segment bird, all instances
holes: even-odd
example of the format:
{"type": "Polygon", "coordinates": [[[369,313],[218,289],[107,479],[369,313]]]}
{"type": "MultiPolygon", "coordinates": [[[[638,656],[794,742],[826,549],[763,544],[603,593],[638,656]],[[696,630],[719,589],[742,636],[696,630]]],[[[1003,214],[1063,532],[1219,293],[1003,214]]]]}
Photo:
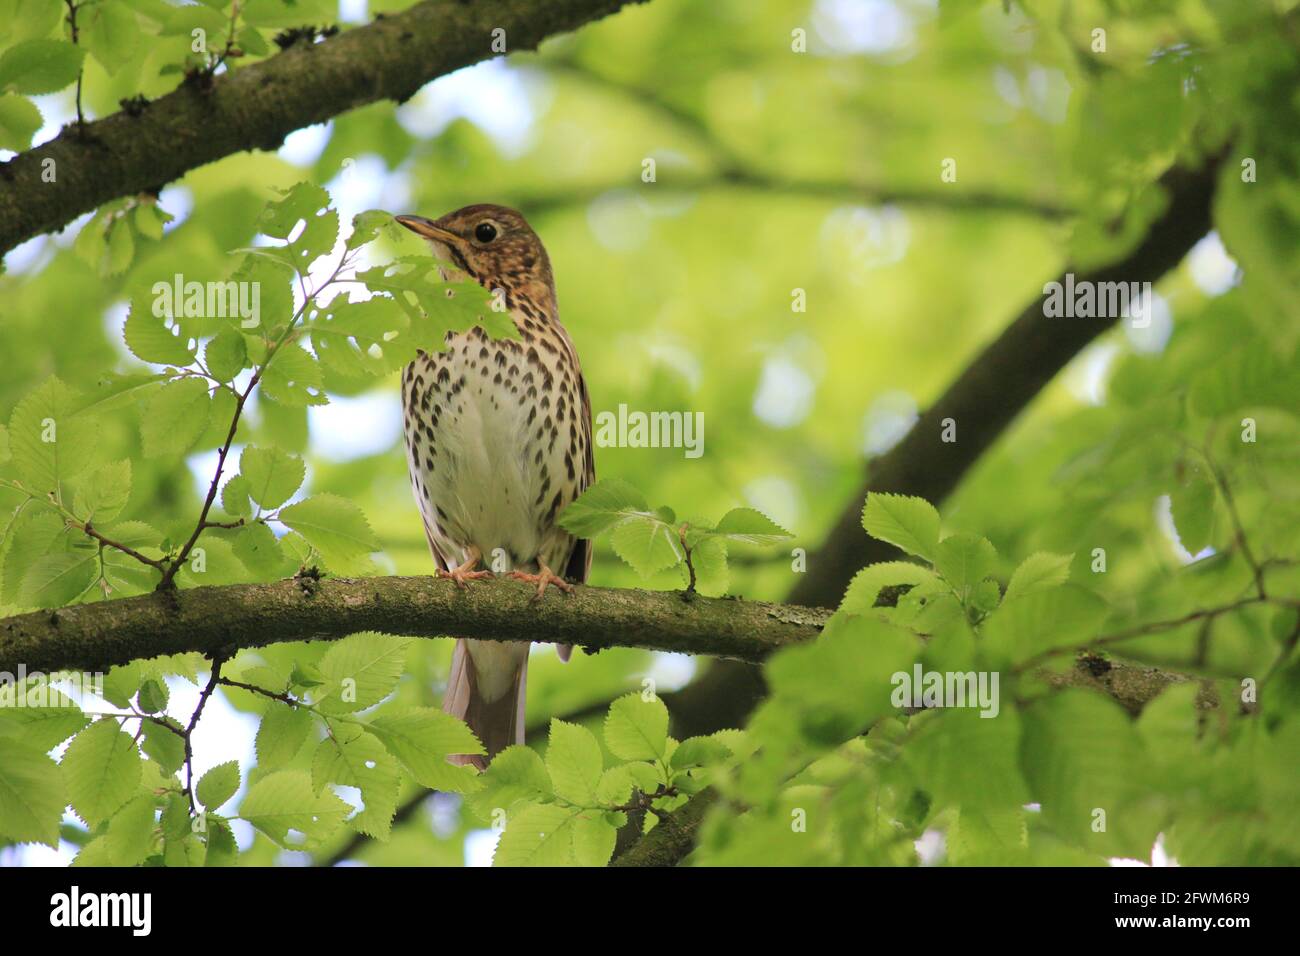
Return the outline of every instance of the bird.
{"type": "MultiPolygon", "coordinates": [[[[532,600],[542,600],[549,585],[568,593],[589,577],[592,545],[561,528],[556,519],[595,480],[590,399],[575,346],[559,318],[552,265],[540,238],[518,211],[499,205],[474,203],[433,220],[417,215],[398,215],[394,220],[429,242],[445,282],[474,279],[508,309],[519,339],[492,339],[480,326],[446,334],[443,351],[419,351],[402,373],[403,430],[411,485],[435,563],[435,575],[463,588],[472,580],[495,576],[479,564],[504,555],[513,578],[537,584],[532,600]]],[[[457,638],[442,710],[465,721],[482,743],[487,755],[452,755],[452,763],[484,768],[499,751],[522,742],[529,643],[457,638]]],[[[568,661],[572,647],[559,644],[560,659],[568,661]]]]}

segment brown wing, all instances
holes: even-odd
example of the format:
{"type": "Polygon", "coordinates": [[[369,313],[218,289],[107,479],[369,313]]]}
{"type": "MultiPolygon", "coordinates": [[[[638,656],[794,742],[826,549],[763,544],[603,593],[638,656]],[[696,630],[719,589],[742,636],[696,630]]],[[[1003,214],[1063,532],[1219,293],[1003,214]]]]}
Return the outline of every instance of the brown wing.
{"type": "MultiPolygon", "coordinates": [[[[578,381],[582,410],[582,425],[585,442],[585,458],[583,471],[577,493],[580,496],[595,480],[592,417],[590,400],[585,378],[579,369],[578,381]]],[[[593,556],[592,542],[587,539],[578,539],[563,574],[568,579],[584,583],[588,580],[593,556]]]]}

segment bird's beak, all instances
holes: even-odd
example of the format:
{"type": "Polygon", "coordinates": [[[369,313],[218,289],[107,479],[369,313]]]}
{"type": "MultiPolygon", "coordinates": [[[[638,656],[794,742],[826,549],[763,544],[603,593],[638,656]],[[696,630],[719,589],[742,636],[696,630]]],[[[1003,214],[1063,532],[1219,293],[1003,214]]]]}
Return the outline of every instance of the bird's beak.
{"type": "Polygon", "coordinates": [[[458,246],[460,242],[459,236],[438,226],[432,221],[424,217],[413,215],[399,215],[394,217],[398,223],[420,236],[424,238],[443,242],[454,248],[458,246]]]}

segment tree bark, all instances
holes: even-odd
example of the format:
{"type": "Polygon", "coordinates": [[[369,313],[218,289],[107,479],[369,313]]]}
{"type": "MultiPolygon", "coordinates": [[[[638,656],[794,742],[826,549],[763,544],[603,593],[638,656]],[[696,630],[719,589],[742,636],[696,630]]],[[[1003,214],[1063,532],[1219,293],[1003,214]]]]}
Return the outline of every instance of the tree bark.
{"type": "Polygon", "coordinates": [[[471,4],[449,0],[430,0],[318,43],[300,41],[272,58],[214,77],[207,85],[192,80],[139,110],[121,111],[79,128],[71,124],[59,136],[0,165],[0,256],[36,235],[61,228],[76,217],[119,197],[154,191],[198,167],[246,149],[277,149],[289,133],[383,98],[403,102],[432,79],[499,54],[492,50],[493,30],[504,29],[507,52],[533,49],[546,37],[574,29],[640,0],[484,0],[471,4]],[[56,178],[49,182],[44,173],[52,167],[56,178]]]}

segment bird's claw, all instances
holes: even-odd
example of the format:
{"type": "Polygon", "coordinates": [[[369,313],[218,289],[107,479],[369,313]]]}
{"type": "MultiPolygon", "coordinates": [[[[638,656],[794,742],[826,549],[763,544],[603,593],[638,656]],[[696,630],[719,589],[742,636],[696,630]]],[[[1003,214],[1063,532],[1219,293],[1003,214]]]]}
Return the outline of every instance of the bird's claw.
{"type": "Polygon", "coordinates": [[[439,568],[435,570],[434,578],[445,578],[451,580],[458,589],[465,589],[468,581],[493,577],[493,572],[485,570],[474,571],[462,566],[449,571],[439,568]]]}
{"type": "Polygon", "coordinates": [[[555,574],[547,567],[543,566],[538,574],[516,571],[509,572],[508,576],[514,579],[537,584],[537,588],[530,601],[535,603],[541,600],[548,585],[553,585],[568,594],[573,594],[574,586],[559,576],[555,574]]]}

